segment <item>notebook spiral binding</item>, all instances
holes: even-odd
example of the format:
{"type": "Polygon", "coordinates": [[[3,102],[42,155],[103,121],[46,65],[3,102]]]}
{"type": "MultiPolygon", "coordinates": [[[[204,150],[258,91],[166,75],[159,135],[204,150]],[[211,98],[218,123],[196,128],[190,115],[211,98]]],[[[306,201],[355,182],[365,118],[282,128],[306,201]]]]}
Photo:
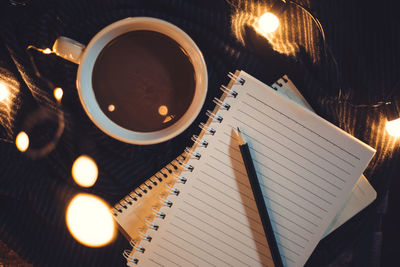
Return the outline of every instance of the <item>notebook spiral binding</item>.
{"type": "Polygon", "coordinates": [[[277,87],[282,87],[283,85],[284,84],[288,82],[288,79],[286,75],[284,77],[283,75],[280,79],[270,86],[277,91],[278,90],[280,89],[277,87]]]}
{"type": "MultiPolygon", "coordinates": [[[[115,217],[122,213],[128,208],[128,205],[133,205],[132,199],[135,203],[145,195],[152,191],[155,187],[160,186],[161,183],[171,175],[173,178],[173,182],[164,184],[166,194],[159,197],[160,207],[152,209],[153,219],[145,218],[144,220],[147,230],[138,229],[138,235],[141,240],[132,240],[130,242],[132,249],[123,251],[123,255],[126,260],[131,263],[138,264],[139,259],[133,255],[136,252],[145,253],[145,247],[140,244],[141,241],[151,242],[152,238],[148,230],[157,231],[160,227],[154,220],[154,218],[164,219],[168,215],[164,211],[164,207],[171,208],[174,202],[166,198],[171,195],[179,196],[180,190],[179,186],[174,186],[175,183],[183,185],[189,180],[181,173],[186,172],[193,172],[196,167],[188,163],[189,160],[201,160],[201,153],[195,150],[198,148],[207,148],[208,142],[204,137],[207,135],[214,135],[217,130],[210,125],[213,123],[222,123],[224,117],[216,114],[220,110],[230,110],[230,105],[223,100],[227,97],[237,98],[238,93],[227,86],[222,85],[220,88],[223,92],[222,98],[214,98],[213,101],[216,105],[214,111],[207,110],[206,114],[209,118],[206,123],[200,123],[199,128],[202,130],[199,136],[195,135],[191,137],[193,144],[192,148],[186,147],[183,154],[174,160],[129,194],[113,207],[115,217]]],[[[231,80],[231,84],[239,84],[244,85],[245,80],[230,72],[228,76],[231,80]]]]}
{"type": "Polygon", "coordinates": [[[165,172],[173,173],[172,168],[175,172],[183,163],[182,163],[185,159],[186,155],[182,155],[177,158],[161,170],[131,192],[116,204],[114,206],[112,209],[112,212],[115,217],[124,212],[130,206],[134,205],[134,202],[138,201],[150,192],[166,178],[169,176],[165,172]]]}

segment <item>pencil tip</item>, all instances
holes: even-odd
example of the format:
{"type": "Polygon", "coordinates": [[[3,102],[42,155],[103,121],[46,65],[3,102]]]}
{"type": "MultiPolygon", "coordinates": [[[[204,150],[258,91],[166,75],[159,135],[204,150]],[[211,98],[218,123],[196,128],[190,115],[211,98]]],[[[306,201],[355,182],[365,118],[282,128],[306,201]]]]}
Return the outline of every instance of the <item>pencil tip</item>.
{"type": "Polygon", "coordinates": [[[241,132],[238,126],[237,129],[238,139],[239,145],[241,145],[245,144],[245,143],[241,134],[241,132]]]}

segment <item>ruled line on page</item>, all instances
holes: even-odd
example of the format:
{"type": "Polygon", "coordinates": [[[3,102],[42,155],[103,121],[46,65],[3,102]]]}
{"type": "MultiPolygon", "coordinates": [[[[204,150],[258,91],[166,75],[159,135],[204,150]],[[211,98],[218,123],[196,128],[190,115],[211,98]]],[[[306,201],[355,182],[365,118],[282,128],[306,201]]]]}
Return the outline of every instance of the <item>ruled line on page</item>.
{"type": "MultiPolygon", "coordinates": [[[[253,119],[265,127],[266,127],[272,131],[277,133],[282,136],[283,136],[295,144],[301,147],[312,154],[316,156],[320,159],[328,163],[338,169],[349,175],[351,174],[351,173],[335,163],[329,160],[325,159],[325,157],[321,155],[310,149],[286,135],[280,131],[280,132],[266,124],[266,123],[259,120],[249,114],[241,109],[238,109],[238,113],[239,112],[253,119]]],[[[297,134],[297,135],[302,137],[321,148],[322,148],[319,144],[288,127],[282,123],[276,120],[272,117],[245,102],[243,102],[245,105],[257,111],[262,114],[263,117],[266,118],[270,119],[278,123],[283,126],[287,129],[290,129],[292,132],[297,134]]],[[[354,169],[354,165],[350,162],[343,160],[342,158],[331,152],[330,154],[334,156],[338,159],[346,163],[354,169]]],[[[329,153],[330,151],[324,148],[323,149],[323,150],[329,153]]]]}
{"type": "Polygon", "coordinates": [[[180,267],[182,266],[176,263],[176,262],[171,260],[170,257],[166,257],[166,256],[160,254],[159,252],[155,251],[154,254],[159,257],[160,257],[169,262],[175,265],[176,266],[180,266],[180,267]]]}
{"type": "MultiPolygon", "coordinates": [[[[248,241],[252,241],[252,240],[262,246],[267,248],[266,243],[261,242],[256,239],[254,239],[247,234],[232,226],[226,223],[226,221],[222,221],[222,220],[203,210],[202,210],[188,202],[185,201],[185,205],[186,204],[193,207],[195,210],[196,208],[196,212],[204,213],[206,215],[206,219],[208,217],[214,218],[213,219],[224,225],[228,228],[235,231],[235,232],[239,233],[244,237],[248,239],[250,240],[248,241]]],[[[261,237],[264,237],[262,234],[261,237]]]]}
{"type": "MultiPolygon", "coordinates": [[[[321,210],[325,212],[327,212],[328,211],[324,208],[318,205],[311,200],[310,200],[288,188],[282,185],[279,185],[282,187],[294,194],[300,198],[306,201],[310,204],[313,205],[321,210]]],[[[230,158],[238,161],[238,160],[232,157],[224,152],[221,151],[217,149],[215,149],[215,150],[220,152],[226,155],[230,158]]],[[[257,174],[261,174],[263,177],[268,178],[270,177],[264,176],[264,174],[260,173],[257,170],[257,174]]],[[[257,163],[263,165],[262,163],[256,160],[253,161],[257,163]]],[[[263,181],[260,181],[260,185],[263,185],[262,182],[263,181]]],[[[291,169],[288,169],[285,167],[287,170],[292,171],[291,169]]],[[[250,149],[251,151],[251,147],[249,147],[250,149]]],[[[254,151],[258,152],[257,150],[254,151]]],[[[268,156],[267,158],[269,158],[268,156]]],[[[301,175],[300,177],[302,177],[301,175]]],[[[305,177],[304,179],[306,179],[305,177]]]]}
{"type": "Polygon", "coordinates": [[[334,146],[338,148],[349,155],[358,160],[360,160],[360,158],[337,144],[324,137],[306,126],[300,123],[284,113],[275,108],[259,99],[252,95],[248,93],[245,93],[249,96],[258,101],[264,105],[275,111],[288,119],[306,129],[315,135],[326,141],[334,146]]]}
{"type": "MultiPolygon", "coordinates": [[[[270,146],[263,143],[253,136],[252,137],[249,133],[243,134],[247,136],[251,139],[251,140],[256,142],[263,146],[263,147],[268,148],[268,149],[273,151],[277,154],[291,162],[299,167],[304,170],[308,172],[334,187],[339,190],[342,190],[342,187],[338,186],[338,185],[331,182],[325,178],[324,178],[313,171],[301,165],[292,159],[287,156],[286,156],[274,149],[270,146]]],[[[274,160],[270,157],[263,154],[263,155],[273,161],[278,163],[278,161],[274,160]]],[[[342,182],[344,182],[343,178],[342,180],[341,178],[342,182]]],[[[288,169],[290,168],[284,167],[288,169]]],[[[280,165],[282,165],[281,162],[280,165]]]]}
{"type": "MultiPolygon", "coordinates": [[[[302,199],[308,203],[319,209],[324,212],[327,212],[327,210],[322,207],[319,205],[318,205],[312,201],[308,199],[303,196],[302,196],[298,193],[297,193],[291,189],[288,188],[278,183],[277,184],[284,188],[288,191],[294,195],[295,195],[301,199],[302,199]]],[[[272,191],[274,190],[267,186],[262,182],[264,181],[260,181],[260,185],[266,189],[272,191]]],[[[257,171],[257,174],[259,174],[263,177],[271,180],[270,177],[268,177],[261,173],[257,171]]],[[[255,162],[259,164],[261,163],[257,161],[256,161],[255,162]]],[[[308,210],[303,207],[303,209],[308,210]]]]}
{"type": "MultiPolygon", "coordinates": [[[[284,165],[280,162],[268,156],[261,152],[257,149],[257,150],[252,147],[248,147],[252,150],[258,153],[264,157],[269,159],[283,168],[293,173],[312,184],[320,189],[326,193],[327,193],[336,198],[336,195],[308,179],[284,165]]],[[[244,133],[244,135],[250,137],[252,141],[254,141],[267,148],[271,147],[267,146],[258,140],[254,137],[244,133]]],[[[325,181],[327,180],[323,178],[321,179],[336,188],[340,190],[341,188],[338,186],[328,181],[325,181]]],[[[225,132],[223,133],[225,134],[229,136],[230,135],[225,132]]],[[[308,170],[301,166],[300,166],[303,169],[308,170]]],[[[230,138],[234,139],[236,138],[232,137],[230,138]]],[[[264,165],[267,168],[272,169],[264,165]]],[[[296,165],[298,165],[299,166],[300,165],[296,163],[296,165]]],[[[282,154],[280,153],[278,152],[278,154],[282,154]]],[[[232,146],[228,145],[229,146],[231,147],[232,146]]]]}
{"type": "Polygon", "coordinates": [[[292,239],[291,239],[288,237],[278,232],[274,232],[275,235],[280,237],[286,240],[291,243],[296,245],[297,246],[302,249],[305,249],[304,245],[302,245],[292,239]]]}
{"type": "Polygon", "coordinates": [[[257,101],[264,105],[264,106],[268,107],[278,113],[295,123],[306,129],[315,135],[326,141],[351,156],[359,161],[360,159],[359,157],[350,152],[333,142],[322,136],[316,132],[304,125],[295,120],[289,116],[268,104],[259,99],[251,94],[247,92],[246,93],[247,95],[257,101]]]}
{"type": "Polygon", "coordinates": [[[229,165],[217,158],[213,155],[210,155],[211,159],[212,158],[218,162],[222,163],[224,165],[237,173],[241,175],[246,179],[247,179],[247,174],[240,170],[229,165]]]}
{"type": "MultiPolygon", "coordinates": [[[[259,260],[249,255],[242,250],[239,249],[226,242],[221,239],[216,239],[215,236],[212,235],[200,228],[196,226],[190,222],[182,218],[182,217],[177,216],[175,217],[186,223],[186,226],[189,226],[196,229],[205,235],[206,235],[214,239],[214,242],[217,243],[217,241],[224,244],[234,250],[238,253],[248,257],[248,258],[260,263],[261,263],[259,260]]],[[[236,257],[225,252],[227,255],[232,257],[238,260],[237,257],[236,257]]]]}
{"type": "MultiPolygon", "coordinates": [[[[191,213],[184,209],[180,209],[181,212],[185,213],[199,221],[200,221],[205,224],[209,227],[213,228],[218,231],[222,233],[232,239],[240,243],[244,246],[246,246],[249,248],[253,248],[248,245],[248,244],[225,232],[206,221],[202,219],[194,214],[191,213]]],[[[260,245],[264,246],[267,251],[268,247],[268,246],[260,242],[260,245]]],[[[266,257],[270,259],[272,258],[267,255],[268,254],[262,254],[266,257]]],[[[238,232],[243,234],[243,233],[233,228],[230,228],[235,230],[238,232]]],[[[251,238],[247,235],[243,235],[247,238],[251,238]]],[[[226,225],[226,221],[224,224],[228,227],[230,226],[228,225],[226,225]]]]}
{"type": "MultiPolygon", "coordinates": [[[[297,223],[292,220],[289,219],[283,215],[271,208],[266,207],[268,208],[267,209],[271,212],[280,216],[286,220],[287,220],[301,228],[306,231],[310,233],[310,234],[314,234],[313,232],[304,226],[297,223]]],[[[221,151],[216,148],[214,148],[218,151],[223,152],[221,151]]],[[[233,159],[234,158],[229,155],[228,156],[233,159]]],[[[211,198],[212,196],[207,193],[211,198]]],[[[195,185],[194,188],[196,188],[195,185]]]]}
{"type": "MultiPolygon", "coordinates": [[[[177,214],[176,218],[185,222],[185,227],[190,226],[197,229],[197,230],[201,231],[206,235],[210,236],[211,235],[205,232],[200,228],[195,226],[191,223],[190,222],[185,220],[179,216],[177,214]]],[[[195,236],[192,232],[193,229],[183,229],[183,227],[178,227],[180,226],[175,225],[176,230],[178,228],[186,233],[195,237],[196,239],[199,236],[195,236]]],[[[257,262],[261,263],[260,261],[255,258],[243,253],[243,251],[235,249],[236,248],[232,247],[240,253],[241,253],[247,256],[257,262]]],[[[299,255],[299,253],[281,244],[282,247],[284,247],[293,253],[297,255],[299,255]]],[[[220,242],[225,243],[223,244],[230,245],[221,240],[214,240],[215,243],[220,242]]],[[[202,241],[213,247],[215,247],[215,246],[201,239],[201,241],[202,241]]],[[[264,254],[260,254],[270,260],[272,258],[264,254]]],[[[170,234],[172,234],[177,237],[177,232],[170,232],[170,234]]],[[[304,249],[304,246],[297,244],[299,247],[304,249]]],[[[198,217],[194,216],[192,216],[198,219],[200,219],[198,217]]],[[[186,212],[186,211],[182,209],[181,211],[186,212]]],[[[290,261],[294,261],[291,258],[290,261]]],[[[232,255],[228,254],[226,254],[230,256],[232,255]]],[[[265,247],[265,244],[262,245],[265,247]]],[[[244,243],[242,242],[242,244],[246,244],[244,243]]]]}
{"type": "Polygon", "coordinates": [[[244,265],[250,266],[237,257],[228,253],[224,250],[207,241],[205,241],[203,236],[201,237],[190,232],[184,229],[183,226],[176,225],[175,223],[172,223],[170,224],[179,230],[180,230],[186,234],[195,238],[194,240],[200,241],[204,243],[208,246],[213,248],[214,249],[219,251],[227,256],[232,258],[241,263],[244,265]]]}
{"type": "MultiPolygon", "coordinates": [[[[242,101],[242,103],[251,108],[254,110],[255,110],[267,117],[286,128],[288,130],[300,136],[310,142],[313,143],[321,149],[332,155],[344,163],[345,163],[353,168],[355,168],[355,166],[352,162],[345,160],[323,146],[317,143],[311,139],[304,135],[292,129],[278,120],[270,116],[266,113],[254,107],[245,101],[242,101]]],[[[264,124],[263,124],[264,126],[266,125],[264,124]]]]}
{"type": "Polygon", "coordinates": [[[212,202],[217,204],[224,205],[229,208],[246,217],[248,218],[246,219],[253,221],[255,224],[260,225],[261,225],[261,221],[255,218],[251,217],[248,215],[226,203],[223,202],[217,198],[195,186],[192,187],[199,192],[200,192],[207,196],[211,199],[215,201],[212,201],[212,202]]]}
{"type": "MultiPolygon", "coordinates": [[[[300,224],[296,222],[277,211],[271,208],[266,207],[269,210],[270,214],[274,214],[279,216],[285,220],[293,224],[302,229],[311,234],[314,234],[314,232],[306,227],[306,226],[300,224]]],[[[214,189],[211,185],[207,184],[208,186],[208,188],[212,188],[217,191],[219,190],[214,189]]],[[[253,209],[251,209],[255,212],[259,212],[253,209]]],[[[319,226],[317,225],[316,225],[317,227],[319,226]]],[[[199,182],[201,182],[200,180],[199,182]]],[[[235,201],[237,201],[236,199],[235,201]]]]}
{"type": "MultiPolygon", "coordinates": [[[[237,117],[233,116],[233,118],[240,122],[242,125],[246,125],[247,127],[256,131],[265,137],[269,139],[283,147],[305,160],[307,161],[314,166],[324,171],[338,179],[342,182],[345,182],[345,180],[334,173],[323,167],[322,167],[311,160],[305,157],[299,153],[287,146],[282,143],[283,142],[288,140],[293,142],[295,141],[291,140],[293,139],[287,138],[288,139],[281,142],[262,132],[237,117]]],[[[251,118],[259,122],[260,121],[256,119],[250,115],[247,114],[247,113],[243,113],[245,114],[251,118]]],[[[344,172],[348,175],[350,175],[350,173],[346,171],[344,172]]],[[[286,136],[280,133],[279,132],[280,135],[285,137],[286,136]]],[[[342,171],[344,170],[340,168],[339,168],[338,169],[342,171]]],[[[320,159],[322,159],[322,156],[319,156],[320,159]]],[[[327,161],[331,164],[332,164],[331,161],[327,161]]]]}
{"type": "MultiPolygon", "coordinates": [[[[268,170],[273,172],[291,183],[301,188],[305,191],[313,195],[323,201],[329,204],[331,204],[332,203],[318,194],[314,192],[313,192],[304,186],[303,186],[295,181],[294,181],[286,176],[267,166],[259,161],[253,161],[258,163],[268,170]]],[[[307,180],[305,181],[307,181],[312,185],[316,186],[318,188],[326,193],[327,193],[333,197],[337,197],[334,194],[322,187],[311,182],[307,180]]],[[[259,174],[263,176],[271,181],[280,185],[283,187],[280,183],[270,177],[268,177],[259,172],[256,172],[259,174]]],[[[221,140],[218,140],[222,143],[230,147],[235,150],[231,145],[225,143],[221,140]]],[[[250,146],[249,147],[251,150],[250,146]]]]}
{"type": "MultiPolygon", "coordinates": [[[[212,176],[208,173],[205,173],[202,169],[201,171],[202,173],[209,176],[211,178],[220,183],[227,188],[229,188],[234,191],[238,193],[242,196],[254,201],[254,196],[253,198],[252,194],[244,194],[244,192],[242,191],[240,191],[236,188],[223,182],[223,181],[217,179],[216,177],[212,176]]],[[[234,180],[235,178],[225,173],[220,170],[209,164],[205,164],[209,167],[222,174],[230,179],[234,180]]],[[[246,184],[241,181],[238,181],[241,185],[248,188],[249,190],[251,190],[250,185],[246,184]]]]}
{"type": "MultiPolygon", "coordinates": [[[[173,252],[169,249],[161,245],[158,245],[159,247],[173,255],[174,258],[179,258],[185,260],[188,264],[196,266],[200,266],[195,264],[194,264],[188,260],[183,257],[180,256],[182,255],[173,252]]],[[[160,252],[162,251],[160,249],[158,255],[161,256],[163,256],[160,252]]],[[[168,257],[164,256],[164,259],[167,259],[167,258],[168,257]]],[[[172,260],[168,259],[168,260],[172,262],[173,262],[172,260]]],[[[176,264],[180,266],[180,265],[175,262],[174,263],[176,264]]]]}
{"type": "Polygon", "coordinates": [[[170,244],[170,246],[174,246],[178,248],[182,251],[184,251],[192,256],[193,256],[202,261],[210,265],[215,266],[217,266],[213,264],[205,259],[201,257],[200,257],[192,252],[183,247],[178,245],[175,243],[170,242],[169,240],[164,237],[162,237],[162,239],[170,244]]]}
{"type": "MultiPolygon", "coordinates": [[[[274,193],[278,195],[288,201],[305,211],[314,216],[322,220],[322,217],[316,214],[308,209],[304,208],[306,207],[300,206],[300,205],[289,198],[288,198],[275,190],[274,190],[269,187],[267,187],[264,185],[269,191],[274,193]]],[[[222,162],[217,158],[211,155],[210,158],[211,156],[214,160],[219,161],[224,164],[226,164],[222,162]]],[[[225,165],[228,166],[229,168],[229,165],[225,165]]],[[[265,195],[264,196],[265,198],[265,195]]]]}
{"type": "MultiPolygon", "coordinates": [[[[230,265],[229,263],[219,257],[215,255],[209,251],[201,247],[196,245],[195,243],[188,240],[187,240],[180,235],[177,235],[176,233],[169,230],[166,232],[168,233],[172,236],[171,237],[166,239],[170,244],[171,246],[175,246],[177,245],[175,244],[179,242],[171,242],[171,239],[174,238],[179,239],[192,246],[207,254],[208,256],[212,256],[213,257],[221,262],[226,263],[224,264],[230,265]]],[[[175,228],[180,229],[174,224],[170,224],[175,228]]]]}
{"type": "MultiPolygon", "coordinates": [[[[212,185],[202,180],[199,180],[199,182],[203,184],[209,186],[207,187],[212,188],[220,194],[223,195],[228,198],[235,202],[239,203],[245,206],[247,209],[252,210],[252,211],[257,213],[258,212],[257,207],[251,206],[242,202],[240,199],[235,198],[232,196],[223,191],[218,189],[212,185]]],[[[207,174],[210,178],[214,179],[214,177],[213,177],[207,173],[200,171],[203,172],[206,176],[207,174]]]]}
{"type": "Polygon", "coordinates": [[[166,266],[158,262],[151,258],[149,258],[150,261],[158,265],[159,266],[165,267],[163,266],[166,266]]]}
{"type": "MultiPolygon", "coordinates": [[[[291,220],[272,209],[268,208],[272,213],[277,215],[283,218],[292,224],[296,225],[297,227],[302,229],[307,232],[311,234],[315,234],[314,233],[302,225],[299,224],[291,220]]],[[[299,237],[308,242],[309,240],[309,239],[287,227],[283,224],[279,222],[275,221],[274,222],[275,224],[280,227],[285,229],[291,233],[293,235],[295,235],[299,237]]],[[[296,254],[299,255],[298,252],[293,251],[281,244],[280,245],[282,246],[296,254]]],[[[291,239],[287,237],[286,238],[286,239],[291,241],[291,239]]],[[[303,248],[305,247],[303,246],[302,246],[303,248]]],[[[278,243],[279,245],[279,242],[278,243]]]]}
{"type": "MultiPolygon", "coordinates": [[[[288,211],[288,212],[297,216],[297,217],[302,219],[315,227],[319,227],[320,226],[314,223],[308,219],[302,216],[285,206],[277,202],[272,199],[271,199],[266,196],[265,197],[273,202],[278,206],[283,208],[288,211]]],[[[281,216],[283,216],[280,214],[274,210],[267,207],[270,211],[275,213],[281,216]]],[[[213,177],[209,175],[211,174],[205,173],[203,170],[202,173],[210,177],[211,178],[216,179],[213,177]]],[[[300,245],[298,245],[300,244],[293,242],[297,245],[301,247],[304,247],[300,245]]],[[[284,236],[282,236],[285,238],[288,238],[284,236]]],[[[309,231],[308,229],[305,230],[309,231]]],[[[215,187],[214,189],[216,190],[215,187]]],[[[211,185],[210,186],[211,188],[211,185]]]]}
{"type": "MultiPolygon", "coordinates": [[[[275,173],[286,180],[289,181],[297,186],[301,187],[301,188],[320,199],[329,204],[331,204],[331,202],[312,191],[303,186],[296,182],[290,179],[286,176],[280,173],[264,164],[259,161],[253,161],[258,163],[267,169],[275,173]]],[[[336,195],[322,187],[316,184],[304,177],[301,177],[304,179],[312,185],[327,193],[333,197],[337,197],[336,195]]],[[[226,143],[221,140],[219,140],[220,142],[234,150],[236,149],[232,147],[232,146],[226,143]]],[[[253,150],[256,152],[260,153],[252,148],[249,145],[249,149],[253,150]]],[[[280,165],[285,168],[287,167],[280,165]]],[[[275,182],[277,181],[270,179],[275,182]]],[[[264,154],[260,154],[263,155],[264,157],[264,154]]]]}
{"type": "MultiPolygon", "coordinates": [[[[253,221],[255,226],[259,226],[260,230],[260,231],[258,232],[263,233],[262,231],[261,222],[258,217],[253,218],[247,214],[244,213],[244,212],[232,207],[232,206],[225,203],[216,198],[213,198],[210,194],[205,192],[206,191],[200,190],[197,188],[193,187],[194,189],[210,198],[215,201],[208,201],[211,202],[214,204],[218,204],[222,205],[231,209],[232,210],[227,211],[228,213],[232,215],[235,211],[235,217],[241,216],[249,221],[253,221]]],[[[255,211],[253,214],[257,215],[257,213],[255,211]]],[[[198,195],[200,194],[195,194],[198,195]]]]}
{"type": "MultiPolygon", "coordinates": [[[[241,109],[238,109],[238,112],[240,112],[245,115],[253,119],[264,126],[268,128],[279,135],[284,137],[288,140],[312,154],[316,156],[323,161],[324,161],[332,166],[348,175],[351,175],[351,173],[333,162],[327,159],[322,155],[319,154],[296,141],[291,138],[283,133],[276,130],[265,123],[257,119],[249,114],[245,112],[241,109]]],[[[260,113],[266,117],[273,119],[273,118],[261,112],[260,113]]],[[[309,141],[317,145],[319,145],[318,144],[309,139],[306,139],[309,141]]],[[[258,111],[259,110],[251,106],[250,107],[258,111]]],[[[294,132],[301,136],[301,135],[296,132],[292,130],[294,132]]],[[[351,166],[354,168],[353,166],[349,164],[351,166]]],[[[282,123],[279,124],[283,125],[282,123]]],[[[339,158],[342,160],[344,159],[339,158]]]]}
{"type": "MultiPolygon", "coordinates": [[[[246,223],[237,219],[236,218],[231,216],[225,212],[205,202],[202,202],[206,205],[211,208],[216,210],[222,214],[224,214],[226,216],[242,225],[247,227],[248,225],[247,221],[246,223]]],[[[264,233],[258,230],[251,227],[250,228],[251,230],[260,235],[264,237],[264,233]]],[[[196,199],[200,201],[203,201],[190,193],[189,196],[196,199]]]]}
{"type": "MultiPolygon", "coordinates": [[[[268,159],[285,169],[289,171],[318,188],[336,198],[336,195],[323,187],[308,179],[302,175],[296,172],[284,165],[280,162],[268,156],[256,149],[249,145],[249,149],[256,152],[262,156],[265,158],[263,159],[268,159]]],[[[254,161],[259,163],[266,168],[282,176],[281,174],[280,174],[275,170],[267,166],[259,161],[253,159],[254,161]]],[[[257,142],[263,145],[263,144],[258,141],[253,137],[252,137],[247,134],[243,134],[249,136],[252,140],[257,142]]],[[[315,196],[317,196],[328,203],[330,203],[329,201],[322,197],[318,195],[315,196]]],[[[226,155],[228,153],[222,152],[226,155]]],[[[327,183],[330,184],[335,185],[329,182],[327,183]]],[[[324,180],[325,182],[325,179],[321,179],[324,180]]]]}

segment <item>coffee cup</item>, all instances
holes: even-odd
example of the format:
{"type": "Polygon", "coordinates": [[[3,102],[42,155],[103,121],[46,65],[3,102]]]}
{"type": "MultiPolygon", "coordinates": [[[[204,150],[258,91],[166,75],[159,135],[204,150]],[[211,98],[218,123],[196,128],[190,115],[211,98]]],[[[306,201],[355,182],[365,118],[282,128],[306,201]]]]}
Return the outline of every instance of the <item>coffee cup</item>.
{"type": "Polygon", "coordinates": [[[159,19],[147,17],[134,17],[118,21],[104,28],[91,39],[87,46],[66,37],[58,37],[53,46],[53,52],[57,55],[79,65],[77,75],[76,84],[81,104],[89,117],[97,127],[110,136],[124,142],[143,145],[159,143],[171,139],[185,130],[195,119],[203,106],[206,96],[208,79],[206,65],[201,52],[192,39],[184,32],[176,26],[170,23],[159,19]]]}

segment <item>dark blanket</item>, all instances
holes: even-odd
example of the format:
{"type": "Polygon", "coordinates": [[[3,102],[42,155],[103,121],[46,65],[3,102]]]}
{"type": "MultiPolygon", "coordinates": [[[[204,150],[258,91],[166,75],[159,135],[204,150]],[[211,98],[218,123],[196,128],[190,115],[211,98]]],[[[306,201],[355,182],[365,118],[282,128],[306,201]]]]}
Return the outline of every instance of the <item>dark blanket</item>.
{"type": "MultiPolygon", "coordinates": [[[[16,89],[9,113],[0,112],[0,238],[26,260],[38,266],[124,266],[125,262],[121,254],[123,250],[129,248],[128,242],[120,233],[113,243],[103,248],[88,248],[75,241],[69,233],[65,224],[66,205],[77,192],[88,192],[98,195],[112,205],[146,179],[182,152],[190,142],[190,136],[198,132],[197,124],[205,119],[205,110],[212,108],[212,98],[220,95],[219,85],[228,82],[226,74],[237,69],[244,70],[267,84],[271,84],[283,74],[288,74],[318,114],[377,149],[377,153],[365,173],[378,193],[378,200],[321,242],[307,264],[311,266],[367,266],[381,263],[386,265],[396,258],[400,246],[396,242],[399,235],[394,226],[398,218],[392,210],[398,197],[388,192],[398,192],[398,181],[391,179],[397,177],[399,152],[398,143],[385,132],[384,123],[387,115],[396,115],[394,108],[399,106],[400,35],[398,31],[399,22],[394,8],[388,4],[362,4],[339,0],[306,2],[320,19],[325,29],[330,51],[325,56],[318,32],[310,18],[298,8],[290,6],[281,15],[288,34],[281,40],[295,44],[295,52],[287,54],[275,52],[273,45],[255,32],[253,28],[232,19],[237,13],[250,14],[257,12],[257,6],[265,7],[276,1],[168,0],[104,0],[100,1],[78,0],[2,0],[0,4],[0,78],[8,80],[16,89]],[[57,37],[63,35],[85,44],[103,27],[123,17],[148,16],[164,19],[180,27],[192,37],[204,54],[209,74],[209,88],[206,103],[195,123],[179,136],[162,144],[147,146],[128,145],[112,139],[96,128],[86,115],[80,104],[75,85],[77,66],[53,55],[46,55],[26,49],[30,44],[40,48],[51,47],[57,37]],[[55,85],[64,89],[62,110],[65,116],[65,128],[55,150],[41,157],[34,159],[18,151],[13,143],[15,136],[40,108],[50,115],[60,112],[51,95],[55,85]],[[73,160],[81,154],[88,154],[96,160],[100,170],[98,182],[90,189],[79,188],[73,181],[70,173],[73,160]],[[384,216],[389,201],[389,215],[384,216]],[[232,30],[241,27],[239,35],[232,30]],[[382,261],[379,254],[383,246],[382,261]],[[336,69],[333,53],[338,64],[336,69]]],[[[43,120],[32,135],[38,148],[53,138],[55,130],[54,120],[43,120]]]]}

